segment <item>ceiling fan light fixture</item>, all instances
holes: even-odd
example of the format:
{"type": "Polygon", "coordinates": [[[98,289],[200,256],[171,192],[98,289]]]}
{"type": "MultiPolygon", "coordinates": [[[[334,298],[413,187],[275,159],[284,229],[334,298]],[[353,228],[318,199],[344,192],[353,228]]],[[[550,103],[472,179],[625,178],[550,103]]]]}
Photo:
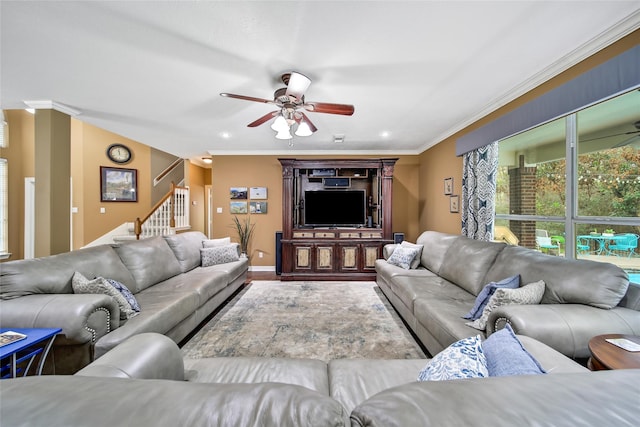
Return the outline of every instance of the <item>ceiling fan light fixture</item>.
{"type": "Polygon", "coordinates": [[[276,135],[276,139],[287,140],[292,139],[293,137],[290,132],[288,128],[286,130],[278,131],[278,133],[276,135]]]}
{"type": "Polygon", "coordinates": [[[304,137],[307,136],[311,136],[313,133],[310,128],[306,121],[302,121],[298,126],[296,131],[294,135],[304,137]]]}
{"type": "Polygon", "coordinates": [[[279,114],[274,121],[271,126],[271,130],[272,129],[277,132],[289,131],[289,125],[284,117],[280,114],[279,114]]]}
{"type": "Polygon", "coordinates": [[[287,85],[286,95],[295,97],[297,101],[301,101],[304,94],[310,85],[311,81],[310,79],[302,74],[295,72],[291,72],[287,85]]]}

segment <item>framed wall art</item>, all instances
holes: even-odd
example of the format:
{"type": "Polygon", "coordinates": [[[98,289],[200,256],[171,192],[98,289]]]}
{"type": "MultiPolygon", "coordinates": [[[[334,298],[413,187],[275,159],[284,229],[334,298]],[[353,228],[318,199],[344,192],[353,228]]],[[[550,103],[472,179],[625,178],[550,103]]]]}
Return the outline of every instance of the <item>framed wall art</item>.
{"type": "Polygon", "coordinates": [[[248,212],[247,209],[247,202],[245,201],[240,202],[236,201],[232,201],[231,203],[230,201],[230,213],[233,214],[245,214],[248,212]]]}
{"type": "Polygon", "coordinates": [[[250,199],[258,200],[267,199],[267,188],[265,187],[251,187],[250,190],[250,199]]]}
{"type": "Polygon", "coordinates": [[[450,212],[453,213],[458,213],[459,211],[459,196],[457,195],[451,195],[449,199],[450,201],[450,212]]]}
{"type": "Polygon", "coordinates": [[[247,199],[248,191],[247,187],[231,187],[230,190],[230,198],[233,199],[238,199],[245,200],[247,199]]]}
{"type": "Polygon", "coordinates": [[[137,202],[137,169],[130,169],[100,166],[100,174],[101,202],[137,202]]]}
{"type": "Polygon", "coordinates": [[[267,202],[258,202],[253,201],[249,202],[249,212],[252,214],[266,214],[267,212],[267,202]]]}
{"type": "Polygon", "coordinates": [[[444,179],[444,195],[452,195],[453,193],[453,178],[451,177],[444,179]]]}

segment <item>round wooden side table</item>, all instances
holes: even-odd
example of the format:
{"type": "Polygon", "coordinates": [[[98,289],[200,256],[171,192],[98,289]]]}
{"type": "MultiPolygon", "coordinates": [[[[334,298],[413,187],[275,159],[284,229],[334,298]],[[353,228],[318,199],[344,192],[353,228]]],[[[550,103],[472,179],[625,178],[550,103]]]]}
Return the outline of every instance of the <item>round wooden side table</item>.
{"type": "Polygon", "coordinates": [[[588,362],[588,368],[592,370],[629,369],[636,369],[640,368],[640,352],[631,352],[617,346],[606,341],[606,339],[617,338],[623,338],[634,342],[640,344],[640,336],[617,334],[607,334],[593,337],[588,344],[591,356],[588,362]]]}

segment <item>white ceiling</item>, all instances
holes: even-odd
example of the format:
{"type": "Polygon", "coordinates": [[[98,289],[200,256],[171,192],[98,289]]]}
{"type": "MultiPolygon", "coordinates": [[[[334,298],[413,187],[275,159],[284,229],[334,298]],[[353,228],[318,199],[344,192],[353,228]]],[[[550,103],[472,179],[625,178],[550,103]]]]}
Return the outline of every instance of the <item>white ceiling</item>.
{"type": "Polygon", "coordinates": [[[135,2],[113,1],[67,2],[53,1],[0,1],[1,27],[0,104],[3,109],[23,109],[26,101],[52,101],[80,112],[75,118],[184,158],[199,158],[207,153],[296,155],[317,154],[418,154],[490,112],[640,27],[640,1],[623,1],[201,1],[135,2]],[[245,125],[275,109],[270,105],[220,97],[220,91],[272,99],[274,90],[282,86],[279,75],[295,69],[313,80],[306,94],[307,101],[354,104],[354,116],[307,113],[319,130],[312,137],[295,137],[291,148],[286,141],[276,140],[268,124],[252,129],[245,125]],[[335,134],[345,134],[344,143],[333,143],[335,134]]]}

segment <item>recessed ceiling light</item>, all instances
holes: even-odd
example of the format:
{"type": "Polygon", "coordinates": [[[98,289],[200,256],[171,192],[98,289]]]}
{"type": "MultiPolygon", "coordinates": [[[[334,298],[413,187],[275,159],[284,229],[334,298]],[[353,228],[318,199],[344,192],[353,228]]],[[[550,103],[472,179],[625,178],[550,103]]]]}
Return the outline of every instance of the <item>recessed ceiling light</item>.
{"type": "Polygon", "coordinates": [[[380,134],[381,137],[386,138],[390,136],[390,132],[386,131],[382,131],[380,134]]]}
{"type": "Polygon", "coordinates": [[[220,135],[222,138],[226,139],[230,138],[231,134],[228,132],[221,132],[220,135]]]}

